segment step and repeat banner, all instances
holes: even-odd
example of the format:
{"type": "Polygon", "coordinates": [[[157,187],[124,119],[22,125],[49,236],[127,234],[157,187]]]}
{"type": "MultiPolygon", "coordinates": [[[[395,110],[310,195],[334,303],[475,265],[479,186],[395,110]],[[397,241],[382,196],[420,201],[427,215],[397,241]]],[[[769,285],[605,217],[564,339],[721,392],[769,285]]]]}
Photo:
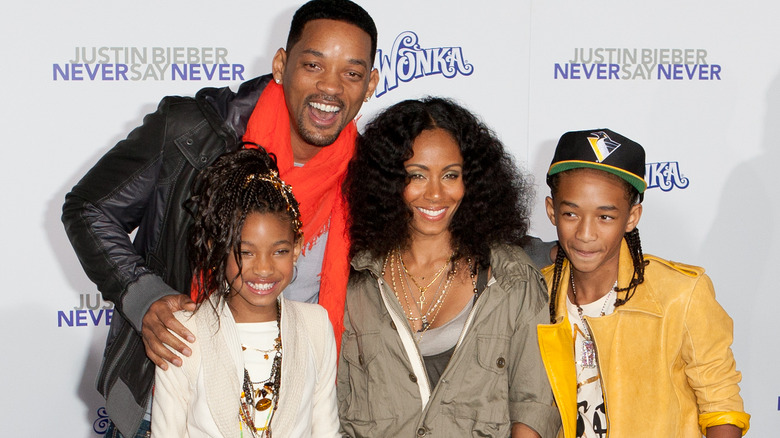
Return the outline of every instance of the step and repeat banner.
{"type": "MultiPolygon", "coordinates": [[[[780,4],[766,0],[621,2],[605,0],[517,1],[400,0],[387,2],[362,1],[377,23],[379,34],[376,63],[381,78],[375,94],[358,115],[360,127],[382,108],[404,99],[433,95],[450,96],[480,115],[494,129],[519,162],[537,181],[532,233],[550,241],[556,234],[543,212],[544,176],[558,138],[564,131],[607,127],[640,142],[647,150],[647,192],[640,226],[645,252],[705,267],[715,283],[718,299],[734,319],[734,353],[743,376],[742,395],[752,419],[751,437],[771,437],[780,435],[780,339],[775,321],[780,304],[776,275],[780,260],[780,198],[776,193],[775,168],[780,161],[780,26],[780,4]]],[[[159,2],[58,2],[48,0],[7,4],[2,17],[3,157],[0,227],[3,253],[0,265],[5,293],[0,303],[3,436],[39,436],[96,437],[104,432],[108,422],[95,380],[113,310],[83,273],[64,233],[60,218],[64,195],[97,160],[153,110],[164,94],[192,95],[204,86],[231,87],[269,71],[273,53],[285,43],[291,17],[301,1],[255,2],[232,0],[217,3],[200,0],[159,2]]]]}

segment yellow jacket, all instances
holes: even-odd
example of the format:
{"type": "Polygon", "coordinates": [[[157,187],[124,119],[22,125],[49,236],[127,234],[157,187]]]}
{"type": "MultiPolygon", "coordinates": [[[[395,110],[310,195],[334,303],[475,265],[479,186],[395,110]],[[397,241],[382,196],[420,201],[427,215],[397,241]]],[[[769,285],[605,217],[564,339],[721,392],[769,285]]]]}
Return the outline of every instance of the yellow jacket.
{"type": "MultiPolygon", "coordinates": [[[[631,299],[612,314],[598,318],[585,317],[595,342],[608,422],[608,435],[615,438],[630,437],[700,437],[707,427],[732,423],[747,432],[750,416],[744,412],[738,384],[742,374],[737,371],[730,346],[732,342],[732,320],[716,301],[712,284],[702,268],[680,264],[646,255],[645,279],[631,299]]],[[[565,261],[556,306],[556,323],[539,325],[537,329],[541,354],[563,422],[559,437],[574,438],[577,418],[577,402],[573,339],[565,302],[569,285],[569,263],[565,261]]],[[[619,287],[627,287],[634,272],[631,258],[624,240],[621,248],[618,279],[619,287]]],[[[552,285],[553,265],[542,270],[550,289],[552,285]]]]}

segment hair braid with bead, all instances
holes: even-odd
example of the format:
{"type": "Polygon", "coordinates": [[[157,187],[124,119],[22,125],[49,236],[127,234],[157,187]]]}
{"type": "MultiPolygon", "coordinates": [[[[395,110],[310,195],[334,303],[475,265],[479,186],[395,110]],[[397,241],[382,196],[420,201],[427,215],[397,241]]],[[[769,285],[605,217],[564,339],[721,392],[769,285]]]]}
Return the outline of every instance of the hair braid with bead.
{"type": "Polygon", "coordinates": [[[193,275],[197,292],[197,303],[203,303],[213,293],[228,294],[229,285],[235,278],[227,278],[226,268],[229,257],[234,257],[241,273],[240,241],[242,229],[247,216],[252,213],[270,213],[288,219],[296,242],[302,238],[299,206],[292,193],[292,188],[279,178],[275,157],[260,149],[243,149],[221,156],[215,163],[200,174],[193,186],[193,195],[187,207],[195,215],[189,242],[193,275]]]}

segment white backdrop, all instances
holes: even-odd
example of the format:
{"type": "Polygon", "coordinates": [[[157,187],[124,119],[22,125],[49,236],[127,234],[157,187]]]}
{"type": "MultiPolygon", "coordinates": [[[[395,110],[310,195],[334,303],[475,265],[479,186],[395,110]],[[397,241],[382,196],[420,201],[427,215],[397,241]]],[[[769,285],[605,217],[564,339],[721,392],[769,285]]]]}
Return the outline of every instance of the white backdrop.
{"type": "MultiPolygon", "coordinates": [[[[555,235],[543,213],[544,175],[558,137],[567,130],[609,127],[645,145],[652,175],[641,226],[645,252],[706,267],[716,286],[719,300],[735,321],[735,350],[747,412],[753,415],[750,437],[780,436],[780,344],[773,318],[780,306],[773,269],[780,265],[778,232],[780,199],[773,192],[772,164],[779,159],[780,107],[779,4],[768,0],[623,2],[602,0],[510,1],[400,0],[385,2],[362,2],[378,25],[382,85],[361,113],[363,123],[380,109],[405,98],[435,95],[454,97],[484,118],[539,183],[532,232],[548,240],[555,235]],[[420,70],[415,61],[423,55],[439,60],[438,67],[420,70]],[[398,61],[415,60],[413,72],[398,61]]],[[[4,55],[0,72],[3,88],[2,124],[5,155],[0,181],[2,252],[0,267],[6,293],[0,305],[2,418],[3,436],[42,436],[95,437],[106,428],[101,399],[94,387],[111,309],[84,275],[66,238],[59,217],[64,196],[96,160],[140,122],[164,94],[193,94],[203,86],[231,86],[269,71],[271,56],[284,43],[290,19],[300,0],[268,2],[228,1],[111,2],[34,0],[6,5],[0,21],[4,55]]]]}

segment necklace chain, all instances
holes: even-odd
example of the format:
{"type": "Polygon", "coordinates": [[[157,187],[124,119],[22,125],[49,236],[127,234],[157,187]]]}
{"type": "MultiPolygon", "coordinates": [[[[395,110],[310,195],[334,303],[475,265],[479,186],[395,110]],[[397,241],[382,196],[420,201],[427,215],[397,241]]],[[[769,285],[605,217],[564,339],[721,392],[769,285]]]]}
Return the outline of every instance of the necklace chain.
{"type": "MultiPolygon", "coordinates": [[[[572,293],[574,297],[574,301],[573,304],[577,307],[578,315],[586,331],[586,335],[590,338],[590,334],[585,324],[583,318],[583,310],[577,300],[576,288],[573,273],[570,276],[571,281],[572,293]]],[[[610,297],[617,287],[618,282],[616,280],[612,287],[608,291],[600,312],[600,316],[605,316],[606,308],[610,297]]]]}
{"type": "MultiPolygon", "coordinates": [[[[447,263],[437,272],[433,281],[427,285],[426,289],[431,287],[433,283],[441,274],[448,265],[452,264],[452,269],[440,281],[433,300],[423,313],[424,300],[409,299],[409,295],[413,295],[409,278],[423,295],[424,291],[408,272],[403,264],[400,248],[388,252],[383,265],[382,277],[387,273],[390,278],[393,292],[402,308],[406,317],[413,329],[415,321],[421,321],[421,326],[414,338],[419,342],[426,331],[431,327],[442,308],[452,283],[458,272],[457,263],[454,262],[454,251],[447,263]],[[396,281],[396,277],[400,284],[400,289],[396,281]],[[400,296],[403,295],[403,301],[400,296]]],[[[470,272],[474,292],[476,295],[476,279],[471,258],[468,258],[466,262],[470,272]]]]}
{"type": "Polygon", "coordinates": [[[445,269],[453,260],[455,253],[453,252],[438,271],[433,276],[431,280],[427,285],[423,286],[420,285],[415,278],[408,270],[403,260],[401,252],[399,248],[396,252],[399,263],[407,277],[412,281],[419,291],[419,308],[423,309],[426,299],[425,294],[439,277],[445,269]]]}
{"type": "MultiPolygon", "coordinates": [[[[579,363],[582,368],[594,368],[597,366],[596,353],[596,347],[588,327],[584,320],[583,310],[577,301],[576,289],[573,272],[570,275],[572,294],[574,298],[573,303],[577,309],[578,316],[582,325],[582,331],[585,338],[582,342],[582,350],[579,363]]],[[[600,316],[605,316],[607,304],[610,302],[610,297],[617,287],[617,279],[611,289],[607,292],[600,312],[600,316]]]]}
{"type": "Polygon", "coordinates": [[[278,405],[279,392],[281,376],[282,348],[280,319],[281,315],[281,304],[277,300],[277,336],[274,341],[274,348],[267,350],[251,347],[241,344],[243,351],[250,349],[263,353],[266,360],[271,352],[275,352],[270,374],[268,379],[255,382],[251,378],[246,368],[244,368],[244,378],[240,400],[240,407],[239,412],[241,431],[245,424],[252,437],[271,437],[270,427],[272,419],[278,405]],[[257,413],[270,409],[263,426],[257,428],[255,422],[257,413]],[[260,385],[256,389],[255,385],[260,385]]]}

